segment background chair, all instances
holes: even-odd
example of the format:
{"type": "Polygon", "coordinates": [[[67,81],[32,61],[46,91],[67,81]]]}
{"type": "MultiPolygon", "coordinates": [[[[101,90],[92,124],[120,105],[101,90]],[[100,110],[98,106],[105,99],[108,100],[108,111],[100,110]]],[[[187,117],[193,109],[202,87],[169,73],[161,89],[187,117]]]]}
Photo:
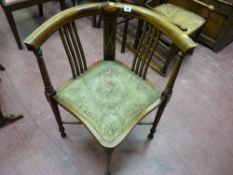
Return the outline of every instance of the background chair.
{"type": "MultiPolygon", "coordinates": [[[[72,0],[72,4],[73,6],[78,5],[84,4],[87,3],[97,2],[101,2],[101,1],[102,0],[72,0]]],[[[95,27],[93,28],[97,27],[97,20],[96,15],[92,15],[91,17],[92,27],[95,27]]],[[[103,1],[102,2],[107,2],[105,0],[103,1]]]]}
{"type": "MultiPolygon", "coordinates": [[[[14,11],[29,7],[31,6],[38,5],[39,11],[39,15],[42,16],[43,16],[43,8],[42,3],[44,3],[52,0],[0,0],[1,5],[7,18],[7,20],[13,33],[15,39],[17,43],[19,49],[22,49],[22,45],[18,31],[14,20],[13,13],[14,11]]],[[[64,9],[65,7],[65,0],[59,0],[61,7],[61,9],[64,9]]]]}
{"type": "MultiPolygon", "coordinates": [[[[125,51],[127,39],[128,29],[129,21],[135,18],[131,17],[125,17],[125,19],[121,22],[120,23],[124,22],[124,27],[122,36],[121,49],[121,53],[124,53],[125,51]]],[[[121,2],[131,4],[133,5],[144,6],[144,4],[145,0],[116,0],[117,2],[121,2]]],[[[137,31],[140,31],[140,29],[142,26],[142,22],[139,18],[137,28],[138,28],[137,31]]],[[[137,42],[139,39],[140,34],[138,33],[136,33],[135,41],[137,42]]]]}
{"type": "MultiPolygon", "coordinates": [[[[180,7],[179,4],[172,4],[172,0],[171,1],[167,0],[162,0],[160,4],[159,1],[155,0],[149,0],[151,1],[147,1],[145,6],[149,8],[155,12],[163,16],[167,17],[169,21],[178,27],[183,33],[183,34],[187,35],[191,37],[196,41],[198,37],[205,25],[208,20],[211,11],[215,10],[214,6],[208,4],[198,0],[186,0],[186,3],[184,3],[184,6],[180,7]],[[203,13],[203,8],[207,9],[206,13],[203,13]]],[[[160,66],[158,65],[153,62],[151,63],[151,67],[162,75],[166,76],[168,67],[177,50],[176,46],[172,42],[168,41],[166,37],[162,37],[164,38],[161,38],[162,43],[161,41],[162,46],[167,49],[171,52],[165,57],[157,53],[157,57],[164,63],[160,66]],[[172,47],[167,47],[169,45],[172,47]]]]}
{"type": "MultiPolygon", "coordinates": [[[[80,121],[76,124],[83,124],[96,139],[101,146],[106,150],[107,159],[106,164],[106,174],[111,175],[110,162],[112,153],[116,147],[120,144],[133,128],[137,124],[150,112],[156,108],[159,108],[153,122],[147,124],[152,124],[148,138],[152,139],[162,114],[171,96],[173,87],[183,59],[186,53],[190,52],[194,49],[195,45],[191,39],[183,36],[180,31],[164,18],[145,8],[123,3],[118,3],[106,2],[104,3],[92,3],[79,6],[64,11],[51,18],[31,34],[25,41],[28,50],[33,51],[37,59],[38,64],[45,87],[45,94],[50,104],[58,124],[59,130],[62,137],[66,136],[65,130],[62,124],[68,124],[73,123],[62,120],[59,111],[58,104],[72,114],[80,121]],[[118,15],[129,16],[146,20],[148,24],[144,31],[131,66],[129,66],[115,59],[116,46],[115,48],[117,24],[117,19],[118,15]],[[146,78],[147,73],[153,52],[157,44],[161,34],[164,34],[177,44],[179,50],[174,68],[165,88],[161,90],[150,83],[146,78]],[[44,42],[55,32],[59,32],[71,68],[72,78],[55,90],[51,83],[43,57],[41,47],[44,42]],[[103,35],[104,51],[103,58],[93,65],[87,66],[85,56],[75,23],[76,20],[89,15],[99,15],[103,15],[104,23],[103,35]]],[[[92,47],[87,50],[91,51],[92,47]]]]}

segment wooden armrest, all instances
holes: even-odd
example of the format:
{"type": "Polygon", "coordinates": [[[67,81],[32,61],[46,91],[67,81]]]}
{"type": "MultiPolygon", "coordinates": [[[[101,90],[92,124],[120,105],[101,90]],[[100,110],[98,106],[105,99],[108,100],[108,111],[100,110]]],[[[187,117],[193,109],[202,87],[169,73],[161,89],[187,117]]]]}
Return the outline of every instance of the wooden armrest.
{"type": "Polygon", "coordinates": [[[215,9],[215,7],[214,6],[203,2],[198,0],[193,0],[194,2],[200,5],[201,5],[206,8],[210,11],[214,11],[215,9]]]}
{"type": "Polygon", "coordinates": [[[153,25],[170,38],[179,48],[183,53],[185,53],[192,49],[196,47],[196,45],[188,36],[183,34],[177,27],[172,24],[164,17],[160,15],[156,14],[152,11],[142,7],[134,5],[123,3],[104,2],[100,3],[90,3],[70,8],[59,13],[48,20],[44,23],[38,28],[30,35],[26,38],[24,42],[28,50],[37,51],[44,42],[55,32],[61,27],[69,22],[82,17],[92,15],[100,14],[104,12],[107,13],[117,13],[120,15],[139,18],[146,21],[153,25]],[[125,12],[124,9],[125,7],[130,8],[132,12],[125,12]]]}

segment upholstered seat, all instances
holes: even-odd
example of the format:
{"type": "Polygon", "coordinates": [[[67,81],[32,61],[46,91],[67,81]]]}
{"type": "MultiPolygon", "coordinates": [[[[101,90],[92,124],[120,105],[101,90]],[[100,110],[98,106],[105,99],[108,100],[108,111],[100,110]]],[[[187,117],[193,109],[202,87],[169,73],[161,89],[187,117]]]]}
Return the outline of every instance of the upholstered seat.
{"type": "Polygon", "coordinates": [[[166,3],[168,4],[163,4],[154,8],[154,11],[163,15],[167,17],[175,24],[180,27],[185,34],[190,35],[194,32],[205,23],[206,20],[202,17],[196,14],[178,6],[172,5],[174,4],[166,3]]]}
{"type": "Polygon", "coordinates": [[[94,67],[89,69],[89,70],[77,79],[73,79],[57,90],[56,99],[58,103],[77,116],[82,122],[93,134],[102,146],[107,147],[114,147],[119,144],[122,140],[138,121],[143,118],[144,114],[150,111],[160,103],[160,91],[154,88],[150,82],[141,78],[134,73],[127,67],[116,61],[102,61],[97,63],[94,67]]]}

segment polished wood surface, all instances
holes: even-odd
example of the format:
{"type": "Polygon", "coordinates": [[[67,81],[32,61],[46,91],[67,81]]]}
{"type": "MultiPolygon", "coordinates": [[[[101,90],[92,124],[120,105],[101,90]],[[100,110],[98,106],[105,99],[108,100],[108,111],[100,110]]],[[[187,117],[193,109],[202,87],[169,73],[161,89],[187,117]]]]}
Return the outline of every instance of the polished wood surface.
{"type": "MultiPolygon", "coordinates": [[[[35,50],[39,48],[47,39],[51,35],[67,21],[71,21],[83,16],[91,14],[97,14],[101,13],[101,9],[104,9],[109,3],[90,3],[87,5],[83,5],[76,7],[71,8],[64,11],[56,15],[52,18],[47,21],[36,30],[24,41],[29,50],[35,50]]],[[[122,10],[126,4],[120,3],[111,3],[110,2],[110,6],[114,6],[115,10],[117,10],[119,14],[123,15],[134,16],[132,17],[143,18],[148,22],[154,25],[158,25],[161,32],[170,37],[177,45],[181,50],[181,51],[185,53],[191,50],[197,46],[191,39],[181,32],[178,28],[173,25],[165,18],[155,14],[153,12],[141,7],[133,5],[127,4],[127,6],[133,10],[129,13],[122,10]],[[138,14],[140,10],[144,13],[143,17],[140,17],[138,14]]]]}
{"type": "MultiPolygon", "coordinates": [[[[218,52],[220,51],[230,43],[233,41],[233,1],[231,0],[203,0],[203,2],[209,3],[215,7],[215,10],[211,12],[209,19],[201,34],[199,38],[199,41],[211,48],[214,52],[218,52]]],[[[189,0],[170,0],[175,4],[177,4],[185,7],[189,0]]],[[[193,6],[191,6],[192,10],[194,10],[200,13],[206,13],[205,9],[201,9],[197,7],[193,6]]]]}

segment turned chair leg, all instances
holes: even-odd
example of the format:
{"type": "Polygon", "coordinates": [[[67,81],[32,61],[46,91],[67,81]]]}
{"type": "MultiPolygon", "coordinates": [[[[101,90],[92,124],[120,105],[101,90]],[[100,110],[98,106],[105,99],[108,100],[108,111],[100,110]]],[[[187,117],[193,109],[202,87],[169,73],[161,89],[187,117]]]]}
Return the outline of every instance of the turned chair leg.
{"type": "Polygon", "coordinates": [[[39,12],[39,16],[42,17],[43,17],[43,4],[42,3],[38,5],[39,12]]]}
{"type": "Polygon", "coordinates": [[[113,149],[108,149],[107,147],[106,152],[106,168],[105,175],[111,175],[111,161],[113,149]]]}
{"type": "Polygon", "coordinates": [[[15,39],[17,43],[19,49],[22,49],[23,48],[22,45],[18,31],[14,20],[13,15],[11,11],[5,11],[6,16],[11,29],[13,33],[15,39]]]}
{"type": "Polygon", "coordinates": [[[162,103],[158,109],[158,110],[155,117],[152,127],[150,130],[150,132],[148,136],[149,139],[152,140],[154,136],[154,134],[156,131],[157,126],[160,120],[162,115],[167,103],[167,102],[166,98],[163,103],[162,103]]]}
{"type": "Polygon", "coordinates": [[[50,104],[55,117],[58,124],[59,130],[61,134],[61,137],[64,137],[62,138],[66,137],[65,128],[64,129],[63,124],[61,118],[59,109],[57,104],[56,101],[55,102],[52,98],[50,101],[50,104]]]}

